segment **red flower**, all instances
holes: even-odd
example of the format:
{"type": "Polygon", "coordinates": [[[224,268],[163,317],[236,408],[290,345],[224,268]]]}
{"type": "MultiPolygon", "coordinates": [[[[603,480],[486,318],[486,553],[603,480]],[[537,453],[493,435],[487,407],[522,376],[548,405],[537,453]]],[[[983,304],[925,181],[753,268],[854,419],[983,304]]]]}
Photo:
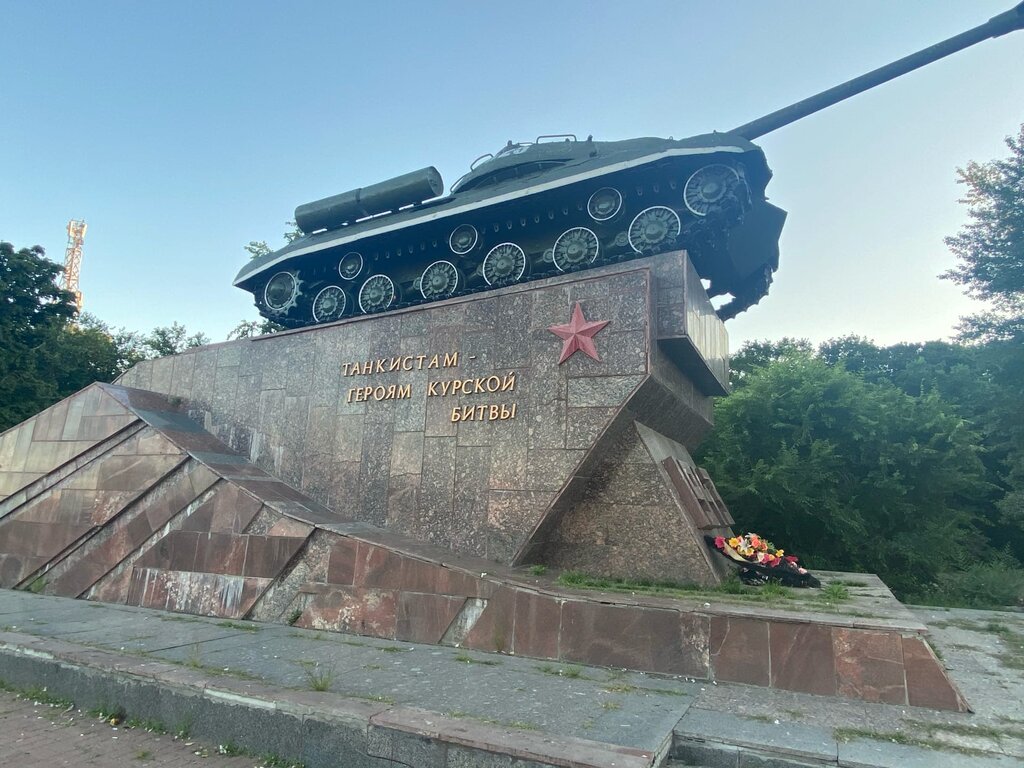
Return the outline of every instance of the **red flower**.
{"type": "Polygon", "coordinates": [[[720,549],[724,549],[725,541],[724,537],[720,536],[716,536],[714,540],[715,547],[720,549]]]}

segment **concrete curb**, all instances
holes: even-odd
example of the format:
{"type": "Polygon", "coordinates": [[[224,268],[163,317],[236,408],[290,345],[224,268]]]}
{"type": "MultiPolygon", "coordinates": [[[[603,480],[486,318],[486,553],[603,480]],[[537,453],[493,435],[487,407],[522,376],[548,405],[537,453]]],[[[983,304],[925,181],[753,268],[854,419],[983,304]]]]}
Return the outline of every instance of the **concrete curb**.
{"type": "Polygon", "coordinates": [[[577,738],[553,736],[450,717],[425,710],[347,698],[335,694],[293,690],[227,677],[216,677],[201,671],[162,662],[14,632],[0,632],[0,679],[15,687],[44,687],[51,693],[73,700],[78,708],[122,709],[129,717],[160,722],[172,730],[186,728],[193,737],[221,744],[233,743],[255,753],[270,753],[303,762],[308,768],[381,768],[400,764],[420,768],[536,768],[548,766],[563,768],[650,768],[661,763],[669,745],[660,754],[577,738]]]}
{"type": "Polygon", "coordinates": [[[703,768],[1020,768],[1021,763],[1017,758],[1007,755],[976,756],[866,739],[857,739],[846,742],[836,742],[835,757],[801,755],[796,751],[773,745],[771,749],[738,740],[734,743],[676,733],[667,766],[699,766],[703,768]]]}

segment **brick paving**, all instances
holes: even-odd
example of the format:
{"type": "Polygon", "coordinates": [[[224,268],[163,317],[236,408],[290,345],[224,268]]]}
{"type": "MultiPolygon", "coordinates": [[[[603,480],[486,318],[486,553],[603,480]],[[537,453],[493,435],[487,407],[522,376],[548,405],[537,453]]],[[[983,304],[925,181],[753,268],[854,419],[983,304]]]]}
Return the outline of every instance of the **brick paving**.
{"type": "Polygon", "coordinates": [[[0,690],[0,766],[7,768],[55,768],[59,766],[83,766],[91,768],[156,768],[160,766],[179,768],[252,768],[264,765],[262,760],[249,756],[229,757],[218,753],[218,746],[147,731],[141,728],[115,727],[79,710],[35,702],[0,690]]]}

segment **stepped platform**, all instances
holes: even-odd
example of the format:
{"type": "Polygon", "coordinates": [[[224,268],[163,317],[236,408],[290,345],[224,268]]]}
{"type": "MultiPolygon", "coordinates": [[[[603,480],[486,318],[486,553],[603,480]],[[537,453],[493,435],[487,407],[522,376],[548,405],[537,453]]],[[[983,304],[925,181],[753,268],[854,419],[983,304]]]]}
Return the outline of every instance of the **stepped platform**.
{"type": "Polygon", "coordinates": [[[341,515],[273,477],[227,447],[184,414],[170,397],[117,385],[95,384],[0,436],[0,455],[23,457],[17,469],[1,474],[7,495],[0,503],[0,587],[230,620],[249,619],[405,642],[426,643],[568,663],[586,664],[880,702],[956,710],[968,708],[925,639],[926,627],[900,604],[876,577],[823,573],[824,580],[844,581],[855,598],[841,606],[827,604],[809,591],[793,590],[793,598],[769,605],[709,588],[686,595],[660,596],[566,588],[550,575],[465,555],[341,515]]]}
{"type": "Polygon", "coordinates": [[[554,662],[256,622],[204,617],[0,589],[0,684],[12,690],[40,691],[72,701],[83,712],[96,708],[203,740],[304,762],[306,768],[379,768],[404,764],[423,768],[536,768],[540,766],[651,768],[690,766],[741,768],[1015,768],[1024,762],[1024,674],[1013,660],[1012,636],[1024,636],[1023,615],[980,611],[915,609],[912,615],[934,626],[932,636],[954,677],[977,706],[973,714],[797,693],[747,685],[554,662]]]}

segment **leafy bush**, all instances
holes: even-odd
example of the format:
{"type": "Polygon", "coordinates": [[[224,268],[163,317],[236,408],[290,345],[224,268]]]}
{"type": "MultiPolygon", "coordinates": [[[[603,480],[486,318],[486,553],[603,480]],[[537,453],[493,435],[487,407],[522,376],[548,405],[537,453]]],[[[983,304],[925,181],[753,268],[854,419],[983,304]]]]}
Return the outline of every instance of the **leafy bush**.
{"type": "Polygon", "coordinates": [[[834,367],[804,350],[789,348],[784,355],[761,366],[752,367],[739,388],[715,405],[715,426],[698,459],[707,468],[742,529],[754,530],[800,553],[806,567],[876,572],[899,593],[908,594],[936,582],[940,572],[985,555],[989,544],[979,532],[981,502],[989,488],[979,456],[979,436],[948,402],[932,392],[912,397],[888,381],[869,382],[841,367],[834,367]]]}
{"type": "Polygon", "coordinates": [[[963,570],[940,573],[934,586],[919,593],[910,595],[910,599],[921,603],[978,608],[1013,606],[1024,606],[1024,572],[1014,563],[997,561],[977,563],[963,570]]]}

